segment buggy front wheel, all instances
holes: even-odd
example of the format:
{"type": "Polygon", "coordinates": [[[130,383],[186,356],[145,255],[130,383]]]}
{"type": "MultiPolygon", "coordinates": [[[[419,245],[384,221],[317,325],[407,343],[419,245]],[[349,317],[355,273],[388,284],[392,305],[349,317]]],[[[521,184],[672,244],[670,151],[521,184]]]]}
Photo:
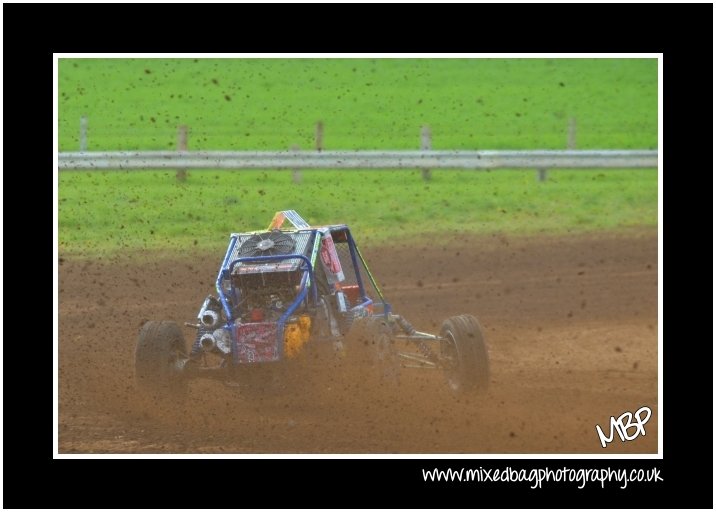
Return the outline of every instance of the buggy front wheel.
{"type": "Polygon", "coordinates": [[[489,364],[488,353],[482,330],[477,319],[471,315],[461,315],[448,318],[442,325],[441,334],[442,340],[440,344],[441,350],[441,358],[444,362],[445,367],[444,372],[448,386],[454,393],[462,393],[487,390],[489,380],[489,364]]]}
{"type": "Polygon", "coordinates": [[[379,385],[393,386],[400,384],[400,365],[398,353],[394,342],[392,330],[383,317],[379,316],[369,316],[355,319],[349,334],[346,348],[351,360],[364,368],[368,368],[379,385]]]}

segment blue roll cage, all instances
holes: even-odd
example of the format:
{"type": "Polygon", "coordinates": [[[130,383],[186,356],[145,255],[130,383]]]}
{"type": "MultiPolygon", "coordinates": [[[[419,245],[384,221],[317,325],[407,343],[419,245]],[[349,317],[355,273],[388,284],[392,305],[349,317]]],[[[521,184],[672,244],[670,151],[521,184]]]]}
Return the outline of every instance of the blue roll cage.
{"type": "Polygon", "coordinates": [[[383,295],[369,271],[366,263],[357,247],[348,227],[343,225],[324,228],[311,228],[312,236],[307,245],[312,247],[310,259],[304,255],[295,253],[282,255],[243,257],[229,261],[240,234],[231,234],[229,246],[223,261],[215,283],[217,293],[227,320],[224,326],[231,334],[231,341],[232,359],[234,364],[239,364],[238,345],[239,341],[234,333],[238,318],[234,315],[230,302],[238,305],[240,298],[231,278],[232,272],[236,265],[240,263],[270,263],[296,259],[302,262],[298,269],[303,272],[298,292],[295,299],[277,321],[277,344],[279,352],[279,359],[283,358],[283,336],[286,322],[305,300],[306,306],[318,306],[318,292],[317,287],[312,285],[314,281],[314,268],[320,242],[325,233],[338,234],[345,234],[360,296],[363,301],[352,307],[350,311],[363,309],[375,303],[366,293],[363,277],[359,269],[361,265],[365,268],[369,279],[378,296],[383,307],[382,315],[389,315],[391,311],[390,305],[385,302],[383,295]],[[231,297],[227,297],[223,283],[229,280],[231,297]]]}

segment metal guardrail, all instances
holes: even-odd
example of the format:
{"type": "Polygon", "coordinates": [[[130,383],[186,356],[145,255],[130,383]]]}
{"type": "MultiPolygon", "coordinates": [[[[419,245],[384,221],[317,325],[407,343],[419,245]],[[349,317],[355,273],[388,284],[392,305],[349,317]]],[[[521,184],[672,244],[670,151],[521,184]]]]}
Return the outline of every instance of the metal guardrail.
{"type": "Polygon", "coordinates": [[[107,170],[112,169],[126,170],[153,169],[394,169],[488,169],[511,168],[551,169],[559,168],[578,169],[591,168],[656,168],[658,164],[658,152],[654,150],[539,150],[523,151],[501,150],[465,151],[426,150],[399,150],[395,151],[207,151],[59,152],[58,164],[60,170],[81,169],[107,170]]]}

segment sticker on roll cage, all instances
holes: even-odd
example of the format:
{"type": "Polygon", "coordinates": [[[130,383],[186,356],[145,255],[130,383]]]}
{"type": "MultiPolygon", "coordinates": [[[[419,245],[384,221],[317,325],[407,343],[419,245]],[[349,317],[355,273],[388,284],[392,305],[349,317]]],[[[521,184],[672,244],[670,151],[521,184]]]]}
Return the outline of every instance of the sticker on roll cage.
{"type": "Polygon", "coordinates": [[[322,238],[320,253],[320,256],[329,284],[333,285],[333,284],[344,281],[345,277],[341,265],[334,242],[330,233],[326,232],[322,238]]]}

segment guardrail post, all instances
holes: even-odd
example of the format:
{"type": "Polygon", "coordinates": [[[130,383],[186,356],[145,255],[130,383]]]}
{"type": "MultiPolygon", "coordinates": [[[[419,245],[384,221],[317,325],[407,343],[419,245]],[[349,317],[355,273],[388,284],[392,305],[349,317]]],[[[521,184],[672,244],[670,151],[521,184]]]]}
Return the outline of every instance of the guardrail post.
{"type": "Polygon", "coordinates": [[[88,120],[87,116],[81,116],[80,120],[80,124],[79,143],[80,152],[84,152],[87,151],[87,138],[88,124],[88,120]]]}
{"type": "MultiPolygon", "coordinates": [[[[185,124],[178,127],[177,138],[177,151],[187,151],[188,147],[188,128],[185,124]]],[[[187,175],[187,170],[184,168],[178,168],[176,174],[176,179],[181,182],[185,182],[187,175]]]]}
{"type": "Polygon", "coordinates": [[[569,121],[568,127],[567,140],[567,149],[572,150],[576,149],[576,119],[572,116],[569,121]]]}
{"type": "Polygon", "coordinates": [[[540,169],[537,169],[538,174],[537,178],[539,182],[543,182],[546,181],[547,173],[547,169],[543,168],[538,168],[540,169]]]}
{"type": "MultiPolygon", "coordinates": [[[[302,179],[302,175],[300,169],[296,168],[292,169],[292,179],[293,183],[297,184],[301,183],[302,179]]],[[[296,152],[300,150],[299,146],[294,144],[290,148],[290,150],[296,152]]]]}
{"type": "MultiPolygon", "coordinates": [[[[432,137],[430,128],[427,124],[421,127],[421,150],[432,150],[432,137]]],[[[431,169],[427,168],[422,168],[421,172],[423,180],[428,181],[431,179],[431,169]]]]}
{"type": "Polygon", "coordinates": [[[317,121],[315,128],[315,138],[316,150],[320,152],[324,149],[323,137],[324,131],[324,126],[322,121],[317,121]]]}

